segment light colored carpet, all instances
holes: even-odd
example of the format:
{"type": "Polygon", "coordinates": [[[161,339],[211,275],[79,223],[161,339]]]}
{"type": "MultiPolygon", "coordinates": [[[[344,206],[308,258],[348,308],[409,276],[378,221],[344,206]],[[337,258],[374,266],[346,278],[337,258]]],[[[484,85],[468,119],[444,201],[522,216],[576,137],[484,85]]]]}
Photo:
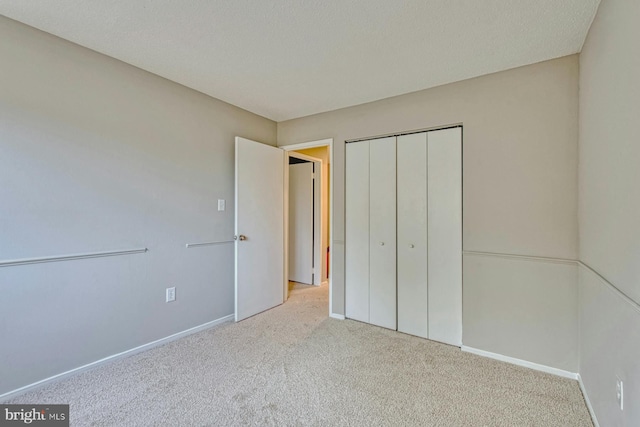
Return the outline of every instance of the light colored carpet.
{"type": "Polygon", "coordinates": [[[284,305],[236,324],[228,323],[81,374],[18,397],[7,403],[70,403],[72,425],[155,426],[178,426],[201,425],[230,426],[308,425],[313,426],[592,426],[589,415],[577,382],[465,353],[456,348],[350,320],[343,321],[327,318],[327,287],[297,286],[284,305]]]}

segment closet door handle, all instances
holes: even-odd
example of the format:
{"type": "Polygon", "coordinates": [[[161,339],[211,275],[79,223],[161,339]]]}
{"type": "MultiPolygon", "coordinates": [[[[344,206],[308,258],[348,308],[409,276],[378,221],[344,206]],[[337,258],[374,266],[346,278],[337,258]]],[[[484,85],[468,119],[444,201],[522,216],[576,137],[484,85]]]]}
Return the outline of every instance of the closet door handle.
{"type": "Polygon", "coordinates": [[[414,248],[414,244],[409,244],[409,248],[414,248]]]}
{"type": "Polygon", "coordinates": [[[384,242],[380,242],[380,246],[384,246],[386,244],[384,242]]]}

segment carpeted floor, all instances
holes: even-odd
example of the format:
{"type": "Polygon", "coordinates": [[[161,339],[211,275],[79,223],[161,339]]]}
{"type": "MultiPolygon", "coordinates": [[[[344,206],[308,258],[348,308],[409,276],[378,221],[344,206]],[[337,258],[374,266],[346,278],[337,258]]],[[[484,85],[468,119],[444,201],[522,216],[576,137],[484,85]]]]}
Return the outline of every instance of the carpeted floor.
{"type": "Polygon", "coordinates": [[[225,426],[291,426],[592,426],[591,421],[577,382],[462,352],[457,348],[349,320],[343,321],[327,318],[328,288],[297,285],[284,305],[239,323],[228,323],[86,372],[18,397],[7,403],[70,403],[72,425],[121,426],[179,426],[202,425],[225,426]]]}

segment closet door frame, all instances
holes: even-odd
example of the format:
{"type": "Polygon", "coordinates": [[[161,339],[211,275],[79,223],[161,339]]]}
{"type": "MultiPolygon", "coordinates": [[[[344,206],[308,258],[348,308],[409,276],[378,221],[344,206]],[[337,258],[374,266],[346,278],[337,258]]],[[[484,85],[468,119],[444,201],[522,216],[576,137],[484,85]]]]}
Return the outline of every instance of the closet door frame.
{"type": "MultiPolygon", "coordinates": [[[[463,123],[457,123],[455,124],[419,129],[418,130],[381,135],[376,137],[369,137],[345,140],[345,145],[378,139],[392,137],[397,137],[420,133],[427,133],[451,129],[459,129],[459,137],[460,169],[459,177],[460,187],[460,201],[459,244],[460,252],[459,257],[460,261],[459,266],[459,275],[460,279],[459,292],[460,297],[457,303],[458,307],[455,320],[459,326],[459,339],[455,339],[454,342],[447,340],[441,340],[453,345],[462,346],[462,291],[464,279],[463,274],[462,255],[464,248],[462,239],[463,235],[463,227],[464,223],[463,214],[464,207],[463,198],[464,162],[463,163],[464,143],[463,123]]],[[[345,314],[346,312],[346,297],[349,285],[346,273],[345,275],[345,314]]],[[[347,197],[347,193],[345,190],[345,211],[348,205],[347,197]]],[[[348,260],[346,259],[347,253],[345,249],[345,273],[347,268],[348,260]]],[[[347,228],[346,213],[345,213],[345,229],[347,228]]],[[[345,239],[349,231],[345,230],[345,239]]],[[[348,168],[347,160],[344,167],[348,168]]],[[[345,172],[345,180],[348,173],[349,172],[345,172]]],[[[427,338],[433,339],[431,336],[427,338]]]]}

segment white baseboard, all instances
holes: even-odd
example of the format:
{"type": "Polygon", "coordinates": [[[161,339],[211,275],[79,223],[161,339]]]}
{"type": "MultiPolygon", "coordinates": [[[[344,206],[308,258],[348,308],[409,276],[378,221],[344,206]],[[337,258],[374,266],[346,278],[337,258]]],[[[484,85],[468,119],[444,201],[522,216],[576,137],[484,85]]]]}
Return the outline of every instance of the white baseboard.
{"type": "Polygon", "coordinates": [[[333,318],[341,320],[345,320],[345,316],[340,314],[332,313],[330,313],[330,317],[333,318]]]}
{"type": "Polygon", "coordinates": [[[599,427],[599,424],[595,414],[595,412],[592,406],[590,401],[580,374],[578,372],[577,376],[577,379],[582,393],[594,425],[595,427],[599,427]]]}
{"type": "Polygon", "coordinates": [[[16,397],[34,389],[41,387],[49,383],[57,381],[97,367],[104,364],[145,351],[150,349],[207,329],[234,319],[234,314],[226,316],[166,337],[104,358],[50,377],[5,393],[0,396],[0,402],[16,397]]]}
{"type": "Polygon", "coordinates": [[[462,345],[461,350],[463,351],[490,358],[520,366],[555,375],[576,380],[578,379],[578,374],[560,369],[547,366],[499,354],[486,351],[462,345]]]}

